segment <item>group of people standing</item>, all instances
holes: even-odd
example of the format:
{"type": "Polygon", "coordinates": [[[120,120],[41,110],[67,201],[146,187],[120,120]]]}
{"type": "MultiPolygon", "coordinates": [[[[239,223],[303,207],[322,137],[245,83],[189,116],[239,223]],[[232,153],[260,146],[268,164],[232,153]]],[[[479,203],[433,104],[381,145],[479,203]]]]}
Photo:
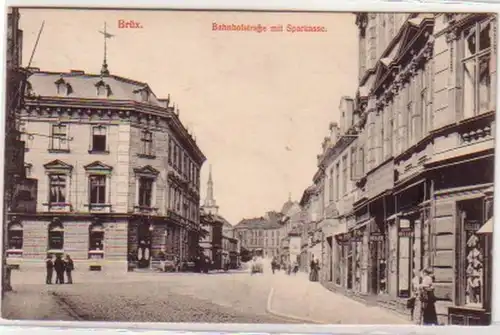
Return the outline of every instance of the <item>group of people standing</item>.
{"type": "Polygon", "coordinates": [[[412,285],[412,296],[408,299],[407,306],[411,312],[412,320],[419,325],[438,325],[437,314],[435,305],[436,299],[434,292],[434,275],[432,269],[425,269],[421,271],[415,270],[414,272],[414,276],[411,283],[412,285]]]}
{"type": "Polygon", "coordinates": [[[52,255],[48,255],[46,261],[46,284],[52,284],[52,280],[54,271],[56,272],[56,277],[55,284],[64,284],[65,282],[64,274],[66,274],[66,284],[73,284],[72,276],[72,272],[74,269],[74,265],[73,261],[69,255],[66,255],[65,259],[63,259],[61,254],[57,254],[54,261],[52,255]]]}

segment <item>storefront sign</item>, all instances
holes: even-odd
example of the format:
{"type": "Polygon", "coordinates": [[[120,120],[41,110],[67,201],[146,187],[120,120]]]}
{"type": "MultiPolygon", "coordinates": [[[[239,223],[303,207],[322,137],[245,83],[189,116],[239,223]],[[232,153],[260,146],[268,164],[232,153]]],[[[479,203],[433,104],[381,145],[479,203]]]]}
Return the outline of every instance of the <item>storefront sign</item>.
{"type": "Polygon", "coordinates": [[[467,220],[464,225],[464,229],[467,231],[476,231],[480,229],[481,225],[481,224],[479,221],[475,220],[467,220]]]}
{"type": "Polygon", "coordinates": [[[370,241],[372,242],[383,241],[384,239],[384,235],[382,233],[378,232],[372,232],[370,235],[370,241]]]}
{"type": "Polygon", "coordinates": [[[413,229],[410,227],[403,227],[405,228],[400,228],[398,232],[398,236],[401,237],[413,237],[413,229]]]}

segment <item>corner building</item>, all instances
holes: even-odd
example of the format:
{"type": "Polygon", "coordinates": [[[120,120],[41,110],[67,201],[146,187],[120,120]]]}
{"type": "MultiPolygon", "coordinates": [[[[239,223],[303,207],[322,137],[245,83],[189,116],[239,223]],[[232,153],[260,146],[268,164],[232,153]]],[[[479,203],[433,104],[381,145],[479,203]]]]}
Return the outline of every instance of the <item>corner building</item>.
{"type": "Polygon", "coordinates": [[[347,220],[347,233],[335,235],[336,243],[346,250],[348,256],[341,261],[347,274],[359,272],[359,284],[350,283],[357,277],[348,275],[344,289],[359,296],[374,298],[381,305],[399,306],[403,311],[406,298],[410,296],[413,273],[429,266],[434,270],[437,314],[440,324],[489,324],[491,308],[491,228],[486,227],[492,219],[493,173],[496,96],[497,23],[494,14],[430,14],[361,13],[356,16],[360,45],[360,80],[356,98],[355,116],[359,119],[352,127],[358,134],[356,146],[358,160],[353,163],[355,185],[352,222],[347,220]],[[350,261],[353,254],[359,254],[359,262],[350,261]]]}
{"type": "Polygon", "coordinates": [[[179,256],[182,261],[196,254],[199,237],[199,170],[206,159],[193,138],[179,120],[178,113],[168,99],[158,99],[147,84],[110,74],[104,66],[101,75],[87,74],[79,70],[66,73],[42,72],[36,69],[28,79],[25,108],[20,112],[21,128],[26,145],[25,160],[26,175],[33,183],[9,214],[8,261],[22,270],[44,267],[44,260],[47,254],[70,254],[79,270],[123,271],[138,268],[149,268],[159,251],[179,256]]]}

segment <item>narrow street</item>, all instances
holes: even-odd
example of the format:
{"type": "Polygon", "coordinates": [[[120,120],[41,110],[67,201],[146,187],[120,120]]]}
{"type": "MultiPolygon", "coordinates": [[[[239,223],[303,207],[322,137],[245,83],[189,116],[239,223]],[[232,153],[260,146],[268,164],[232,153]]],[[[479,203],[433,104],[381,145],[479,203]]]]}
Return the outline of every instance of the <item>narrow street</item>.
{"type": "Polygon", "coordinates": [[[16,285],[13,292],[9,294],[4,303],[2,316],[9,319],[25,319],[148,322],[202,322],[249,323],[292,323],[345,324],[349,323],[370,324],[404,324],[409,322],[378,307],[368,307],[325,289],[318,283],[309,282],[305,274],[300,273],[295,276],[288,276],[278,271],[274,276],[269,269],[263,274],[251,275],[247,272],[195,274],[133,273],[126,275],[121,281],[116,279],[100,282],[96,281],[69,285],[52,285],[26,284],[16,285]]]}

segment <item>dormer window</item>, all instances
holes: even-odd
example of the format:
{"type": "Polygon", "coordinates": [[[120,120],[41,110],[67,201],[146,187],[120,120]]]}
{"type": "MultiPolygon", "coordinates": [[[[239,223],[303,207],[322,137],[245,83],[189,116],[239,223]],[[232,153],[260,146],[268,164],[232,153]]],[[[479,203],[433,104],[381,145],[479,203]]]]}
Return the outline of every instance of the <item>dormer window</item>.
{"type": "Polygon", "coordinates": [[[140,96],[140,101],[143,102],[149,102],[150,100],[151,91],[150,90],[148,86],[145,86],[134,91],[134,93],[139,94],[140,96]]]}
{"type": "Polygon", "coordinates": [[[102,80],[98,81],[95,85],[97,90],[97,96],[109,97],[112,93],[110,86],[107,84],[101,79],[102,80]]]}
{"type": "Polygon", "coordinates": [[[55,82],[57,93],[57,95],[61,96],[65,96],[70,95],[73,91],[71,86],[70,83],[66,82],[62,76],[55,82]]]}

